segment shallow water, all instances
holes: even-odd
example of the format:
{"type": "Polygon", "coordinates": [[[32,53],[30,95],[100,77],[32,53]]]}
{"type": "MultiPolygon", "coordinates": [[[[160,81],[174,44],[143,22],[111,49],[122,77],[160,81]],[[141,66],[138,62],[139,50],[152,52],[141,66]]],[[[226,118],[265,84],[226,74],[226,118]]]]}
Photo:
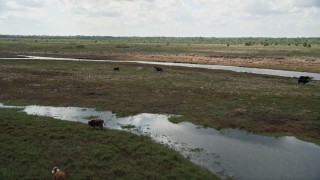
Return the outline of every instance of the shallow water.
{"type": "Polygon", "coordinates": [[[106,122],[106,128],[115,129],[126,130],[139,135],[148,135],[155,141],[176,150],[195,163],[202,166],[224,178],[231,177],[238,179],[320,179],[320,146],[299,140],[294,137],[285,136],[277,138],[253,134],[235,129],[227,129],[219,131],[212,128],[205,128],[188,123],[173,124],[167,120],[171,115],[150,114],[146,113],[123,118],[119,118],[110,111],[97,111],[91,108],[67,107],[29,106],[6,106],[0,103],[0,108],[19,108],[28,114],[53,117],[57,119],[86,123],[90,118],[94,117],[103,118],[106,122]],[[131,129],[127,129],[122,127],[130,124],[135,126],[131,129]]]}
{"type": "Polygon", "coordinates": [[[192,67],[197,68],[213,69],[226,70],[238,72],[252,73],[257,74],[273,75],[277,76],[288,77],[295,77],[306,76],[313,77],[315,81],[316,80],[320,80],[320,73],[299,72],[297,71],[275,70],[271,69],[251,68],[241,67],[235,66],[213,65],[198,64],[182,63],[159,62],[145,61],[131,61],[109,60],[102,60],[86,59],[64,58],[45,57],[35,56],[23,56],[20,58],[0,58],[1,59],[23,59],[50,60],[55,60],[76,61],[84,61],[105,62],[120,62],[124,63],[127,62],[131,62],[145,64],[163,65],[170,66],[192,67]]]}

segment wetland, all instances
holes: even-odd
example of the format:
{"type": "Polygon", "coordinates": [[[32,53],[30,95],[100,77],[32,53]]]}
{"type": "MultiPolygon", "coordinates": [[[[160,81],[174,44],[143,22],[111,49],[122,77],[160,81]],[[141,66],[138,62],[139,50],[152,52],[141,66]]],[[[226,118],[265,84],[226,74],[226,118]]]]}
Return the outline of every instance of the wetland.
{"type": "MultiPolygon", "coordinates": [[[[311,170],[314,169],[306,162],[306,158],[299,145],[318,148],[320,141],[320,82],[316,78],[304,85],[297,83],[296,75],[280,76],[227,71],[219,69],[210,69],[173,66],[164,63],[218,65],[281,70],[319,74],[320,64],[318,39],[262,39],[269,41],[281,41],[286,43],[261,47],[257,39],[241,39],[232,43],[228,47],[224,43],[233,39],[157,39],[113,38],[109,39],[61,38],[45,38],[35,41],[34,37],[1,37],[0,68],[0,101],[7,105],[20,106],[37,105],[41,106],[94,108],[98,111],[112,111],[118,119],[128,117],[137,118],[141,113],[154,114],[175,114],[180,116],[168,119],[180,124],[171,126],[183,126],[189,132],[191,128],[206,134],[221,136],[224,140],[211,142],[225,154],[232,150],[237,150],[228,140],[254,148],[259,148],[265,152],[274,153],[274,157],[284,152],[299,154],[302,158],[298,160],[291,157],[286,158],[286,163],[299,161],[311,170]],[[32,56],[45,56],[81,59],[77,61],[66,61],[26,59],[9,59],[21,54],[32,56]],[[149,61],[155,61],[163,68],[164,72],[156,72],[149,61]],[[304,48],[299,41],[308,41],[313,44],[311,48],[304,48]],[[248,40],[254,41],[253,45],[248,47],[240,44],[248,40]],[[84,59],[115,60],[107,62],[84,61],[84,59]],[[145,64],[133,62],[138,60],[146,62],[145,64]],[[281,150],[273,148],[281,147],[288,147],[281,150]],[[298,44],[288,46],[291,41],[298,44]],[[120,71],[114,71],[114,67],[119,67],[120,71]],[[77,44],[82,44],[81,49],[77,48],[77,44]]],[[[221,179],[225,174],[242,179],[264,175],[261,171],[236,170],[227,161],[235,163],[238,159],[230,154],[217,156],[217,148],[212,156],[213,161],[208,161],[209,167],[213,167],[221,179]]],[[[2,136],[10,146],[7,135],[12,133],[12,139],[29,141],[30,137],[17,133],[9,123],[11,119],[29,119],[33,127],[42,120],[41,116],[23,116],[14,110],[2,110],[2,136]]],[[[147,171],[148,175],[138,172],[135,177],[154,177],[158,175],[164,177],[188,177],[183,170],[168,168],[165,176],[162,172],[147,171]],[[178,171],[183,174],[171,174],[178,171]]],[[[14,167],[19,167],[20,160],[28,164],[34,162],[29,159],[14,159],[8,156],[13,168],[1,166],[1,174],[12,175],[14,167]]],[[[188,150],[189,155],[181,153],[192,161],[195,153],[201,159],[206,147],[196,146],[186,147],[180,146],[188,150]]],[[[116,177],[126,177],[133,166],[124,172],[118,163],[115,169],[108,171],[97,171],[103,176],[112,174],[116,177]]],[[[72,177],[76,174],[72,167],[82,170],[81,165],[75,164],[75,158],[62,158],[60,162],[71,172],[72,177]]],[[[147,131],[146,127],[129,120],[119,127],[128,131],[147,131]]],[[[134,135],[132,143],[126,145],[127,139],[119,142],[126,153],[135,152],[130,145],[139,144],[134,135]]],[[[80,141],[88,141],[87,125],[72,122],[86,136],[80,141]]],[[[283,165],[273,172],[275,176],[283,171],[282,177],[286,179],[287,169],[291,166],[283,165]]],[[[164,161],[178,163],[182,162],[178,156],[166,155],[164,161]]],[[[69,143],[69,134],[63,137],[49,136],[63,144],[69,143]]],[[[68,131],[77,132],[68,122],[59,122],[61,127],[66,126],[64,133],[68,131]]],[[[250,156],[254,152],[243,148],[243,158],[251,163],[250,156]]],[[[117,128],[103,131],[98,137],[103,137],[117,132],[117,128]]],[[[300,170],[300,174],[310,180],[319,176],[306,176],[311,172],[300,170]]],[[[50,153],[56,154],[61,146],[57,144],[51,146],[50,153]]],[[[34,133],[47,134],[52,130],[47,126],[43,132],[33,129],[34,133]]],[[[135,163],[139,163],[135,155],[123,159],[135,163]]],[[[268,167],[268,158],[262,163],[256,169],[268,167]]],[[[48,149],[48,144],[42,142],[38,145],[40,149],[48,149]]],[[[187,144],[196,141],[190,138],[181,140],[187,144]]],[[[84,174],[91,174],[88,170],[93,168],[86,166],[84,174]]],[[[92,162],[101,168],[109,165],[92,162]]],[[[82,158],[82,151],[73,149],[82,158]]],[[[168,141],[161,135],[163,144],[168,141]]],[[[98,148],[97,154],[101,153],[103,148],[98,148]]],[[[204,171],[192,170],[204,175],[204,171]]],[[[131,137],[131,135],[121,135],[121,137],[131,137]]],[[[53,120],[45,118],[47,123],[53,120]]],[[[3,153],[11,152],[7,148],[3,153]]],[[[163,119],[163,124],[170,123],[163,119]]],[[[115,142],[107,137],[107,141],[115,142]]],[[[179,140],[169,140],[174,143],[179,140]]],[[[204,139],[208,136],[200,135],[204,139]]],[[[150,154],[147,150],[143,153],[150,154]]]]}
{"type": "Polygon", "coordinates": [[[127,117],[118,117],[110,111],[97,111],[92,108],[66,107],[34,106],[6,106],[0,103],[0,108],[16,108],[30,115],[46,116],[61,120],[80,122],[87,124],[89,118],[97,118],[104,119],[106,123],[105,127],[109,129],[125,130],[138,135],[145,135],[150,137],[156,142],[175,150],[196,164],[207,169],[223,178],[244,179],[292,179],[296,178],[301,179],[318,179],[320,175],[318,168],[320,165],[320,146],[302,141],[290,136],[276,137],[269,137],[246,132],[236,129],[224,129],[219,131],[215,129],[198,126],[185,122],[177,124],[169,122],[169,118],[177,115],[165,115],[144,113],[127,117]]]}

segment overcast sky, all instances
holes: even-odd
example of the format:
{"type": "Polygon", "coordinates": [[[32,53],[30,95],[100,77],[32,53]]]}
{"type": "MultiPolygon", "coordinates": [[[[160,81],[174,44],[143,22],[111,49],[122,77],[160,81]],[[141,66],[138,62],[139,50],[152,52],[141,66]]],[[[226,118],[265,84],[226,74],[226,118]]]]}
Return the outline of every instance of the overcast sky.
{"type": "Polygon", "coordinates": [[[163,36],[196,37],[200,36],[205,37],[320,37],[320,0],[0,0],[0,34],[19,35],[92,35],[115,36],[163,36]]]}

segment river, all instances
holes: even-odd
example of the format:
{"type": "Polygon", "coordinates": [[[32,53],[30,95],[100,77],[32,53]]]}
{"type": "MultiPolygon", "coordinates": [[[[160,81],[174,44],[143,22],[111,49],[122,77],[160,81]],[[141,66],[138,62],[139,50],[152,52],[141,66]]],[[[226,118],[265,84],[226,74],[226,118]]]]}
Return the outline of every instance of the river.
{"type": "Polygon", "coordinates": [[[112,60],[103,60],[87,59],[65,58],[44,57],[38,56],[22,56],[18,58],[0,58],[1,59],[22,59],[29,60],[27,59],[40,60],[53,60],[74,61],[84,61],[105,62],[117,62],[126,63],[131,62],[129,63],[151,64],[157,65],[174,66],[188,67],[195,68],[216,69],[223,70],[236,71],[234,72],[252,73],[257,74],[272,75],[286,77],[293,77],[308,76],[313,78],[313,80],[320,80],[320,73],[301,72],[295,71],[279,70],[269,69],[255,68],[241,67],[235,66],[213,65],[200,64],[180,63],[163,62],[143,61],[134,61],[112,60]]]}
{"type": "Polygon", "coordinates": [[[211,128],[206,128],[186,122],[174,124],[167,120],[172,115],[154,114],[144,113],[133,116],[125,117],[118,117],[113,113],[109,111],[97,111],[92,108],[70,107],[61,107],[39,106],[34,105],[30,106],[7,106],[0,103],[0,108],[18,108],[22,111],[28,114],[52,117],[58,119],[83,123],[87,123],[89,117],[95,117],[104,119],[106,123],[105,128],[124,130],[140,135],[146,135],[151,137],[155,142],[160,143],[177,151],[194,163],[204,167],[222,178],[249,179],[308,179],[312,180],[320,179],[320,146],[312,143],[302,141],[291,136],[274,137],[259,135],[236,129],[228,129],[218,130],[211,128]],[[125,128],[129,124],[132,128],[125,128]]]}

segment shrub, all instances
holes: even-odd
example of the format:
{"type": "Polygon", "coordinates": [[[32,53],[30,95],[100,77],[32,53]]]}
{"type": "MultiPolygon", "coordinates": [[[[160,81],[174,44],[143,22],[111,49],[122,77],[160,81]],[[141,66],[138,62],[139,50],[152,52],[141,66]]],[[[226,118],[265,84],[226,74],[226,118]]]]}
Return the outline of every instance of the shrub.
{"type": "Polygon", "coordinates": [[[308,43],[306,42],[304,42],[303,45],[305,47],[307,47],[308,43]]]}
{"type": "Polygon", "coordinates": [[[249,42],[245,42],[245,46],[249,46],[253,45],[253,44],[250,40],[249,42]]]}

